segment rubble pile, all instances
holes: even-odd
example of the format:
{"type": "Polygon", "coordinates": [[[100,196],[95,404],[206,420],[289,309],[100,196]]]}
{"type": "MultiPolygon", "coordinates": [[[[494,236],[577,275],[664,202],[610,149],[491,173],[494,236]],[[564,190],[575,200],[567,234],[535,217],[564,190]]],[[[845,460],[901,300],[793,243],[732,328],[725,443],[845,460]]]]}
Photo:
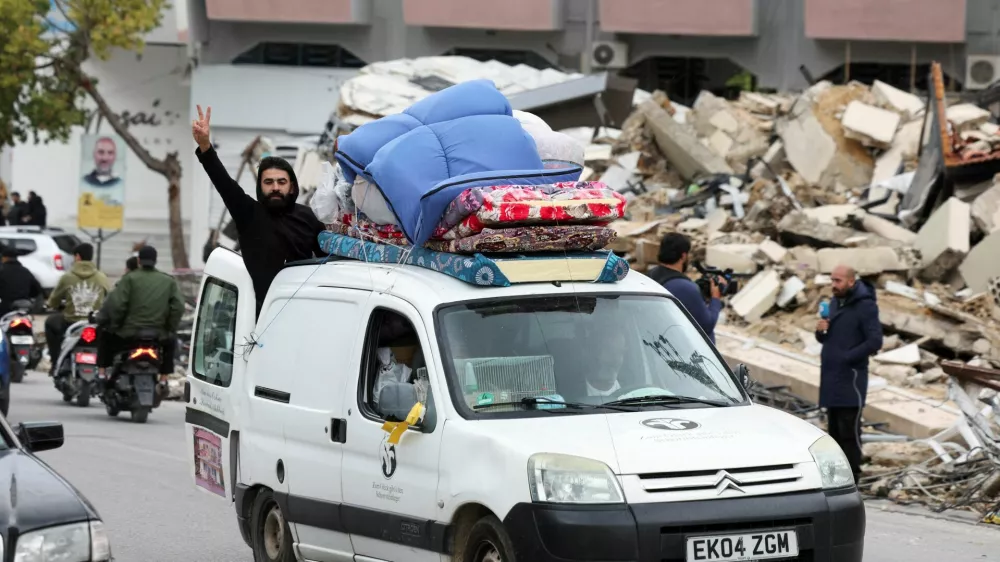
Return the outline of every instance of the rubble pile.
{"type": "MultiPolygon", "coordinates": [[[[974,192],[958,189],[911,228],[905,227],[903,202],[918,169],[922,130],[932,125],[926,100],[878,81],[874,85],[817,83],[798,96],[744,92],[732,102],[703,91],[690,108],[674,103],[660,91],[639,106],[619,131],[605,129],[588,140],[587,179],[599,179],[629,198],[627,219],[613,224],[619,235],[612,248],[628,258],[632,267],[643,272],[656,263],[659,240],[666,232],[680,231],[693,238],[692,260],[712,269],[731,270],[741,287],[725,309],[725,328],[816,356],[820,348],[814,337],[820,299],[831,297],[829,273],[839,264],[849,264],[876,286],[886,344],[871,366],[876,376],[930,398],[946,399],[945,376],[937,365],[943,359],[979,360],[1000,367],[1000,259],[1000,174],[974,192]]],[[[960,103],[947,108],[947,129],[961,151],[1000,149],[1000,129],[986,110],[960,103]]]]}

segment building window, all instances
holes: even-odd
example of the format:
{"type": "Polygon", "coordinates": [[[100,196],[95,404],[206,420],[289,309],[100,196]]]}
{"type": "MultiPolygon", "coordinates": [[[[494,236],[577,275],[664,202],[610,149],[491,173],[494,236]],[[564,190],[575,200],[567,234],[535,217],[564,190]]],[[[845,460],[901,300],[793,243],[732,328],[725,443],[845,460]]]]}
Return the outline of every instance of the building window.
{"type": "Polygon", "coordinates": [[[262,42],[233,59],[233,64],[246,64],[343,68],[361,68],[367,64],[349,51],[337,45],[329,45],[298,43],[284,43],[262,42]]]}

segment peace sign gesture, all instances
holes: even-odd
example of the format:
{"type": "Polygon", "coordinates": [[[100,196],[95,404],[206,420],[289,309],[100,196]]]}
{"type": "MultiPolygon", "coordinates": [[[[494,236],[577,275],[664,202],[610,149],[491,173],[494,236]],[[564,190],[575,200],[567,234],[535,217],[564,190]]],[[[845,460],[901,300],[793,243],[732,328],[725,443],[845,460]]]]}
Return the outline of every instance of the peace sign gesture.
{"type": "Polygon", "coordinates": [[[207,107],[206,111],[203,113],[201,106],[197,104],[198,119],[192,122],[192,132],[194,140],[198,145],[202,152],[204,152],[211,148],[210,133],[211,106],[207,107]]]}

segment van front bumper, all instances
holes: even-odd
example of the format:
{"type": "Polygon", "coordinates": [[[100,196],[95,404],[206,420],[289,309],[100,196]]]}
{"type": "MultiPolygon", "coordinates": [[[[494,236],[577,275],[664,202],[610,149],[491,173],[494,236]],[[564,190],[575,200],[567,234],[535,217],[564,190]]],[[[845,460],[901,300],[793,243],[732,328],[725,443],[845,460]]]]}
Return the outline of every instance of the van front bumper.
{"type": "Polygon", "coordinates": [[[796,529],[800,553],[795,560],[813,562],[862,562],[865,528],[865,508],[859,493],[854,487],[840,491],[824,492],[820,491],[783,495],[671,503],[631,504],[612,506],[583,506],[523,503],[515,505],[504,521],[519,559],[540,562],[587,561],[686,562],[686,539],[690,537],[772,529],[796,529]]]}

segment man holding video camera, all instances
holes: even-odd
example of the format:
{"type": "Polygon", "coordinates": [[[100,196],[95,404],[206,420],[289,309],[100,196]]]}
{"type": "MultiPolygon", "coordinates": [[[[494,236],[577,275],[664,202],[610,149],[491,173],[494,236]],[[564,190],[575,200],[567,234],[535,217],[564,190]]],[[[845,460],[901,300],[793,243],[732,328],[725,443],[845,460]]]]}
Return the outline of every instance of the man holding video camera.
{"type": "Polygon", "coordinates": [[[710,299],[706,299],[698,285],[684,273],[689,265],[689,255],[691,248],[691,241],[681,233],[667,233],[661,241],[657,258],[660,263],[649,271],[648,276],[668,290],[680,301],[711,340],[715,342],[714,330],[722,307],[721,298],[722,292],[714,277],[710,277],[710,299]]]}

